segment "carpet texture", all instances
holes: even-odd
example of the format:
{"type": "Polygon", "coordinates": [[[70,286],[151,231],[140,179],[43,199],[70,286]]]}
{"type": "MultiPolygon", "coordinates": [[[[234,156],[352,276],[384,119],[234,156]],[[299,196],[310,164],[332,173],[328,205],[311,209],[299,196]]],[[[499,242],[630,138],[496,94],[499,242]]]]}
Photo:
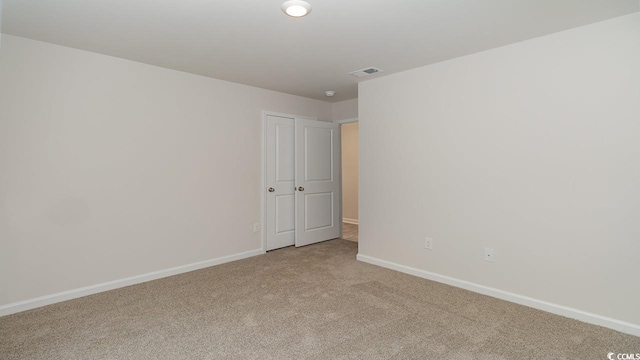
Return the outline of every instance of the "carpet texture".
{"type": "Polygon", "coordinates": [[[356,261],[357,243],[343,240],[334,240],[302,248],[286,248],[252,258],[90,296],[0,318],[0,359],[238,359],[607,359],[607,353],[640,353],[640,338],[473,293],[356,261]]]}

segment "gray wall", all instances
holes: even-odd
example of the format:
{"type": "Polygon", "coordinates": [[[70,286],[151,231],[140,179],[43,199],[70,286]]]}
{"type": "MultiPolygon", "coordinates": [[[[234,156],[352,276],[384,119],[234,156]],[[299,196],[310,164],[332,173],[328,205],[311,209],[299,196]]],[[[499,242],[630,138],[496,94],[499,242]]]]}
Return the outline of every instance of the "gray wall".
{"type": "Polygon", "coordinates": [[[640,248],[640,28],[639,13],[360,83],[359,91],[360,131],[360,254],[401,265],[631,323],[640,329],[638,265],[640,248]],[[496,263],[483,262],[483,247],[495,248],[496,263]],[[426,236],[434,237],[434,250],[423,249],[426,236]]]}
{"type": "Polygon", "coordinates": [[[261,248],[260,233],[253,233],[253,223],[261,220],[261,113],[265,110],[317,117],[325,121],[332,121],[332,104],[231,83],[3,34],[0,63],[0,305],[192,263],[255,250],[261,248]]]}

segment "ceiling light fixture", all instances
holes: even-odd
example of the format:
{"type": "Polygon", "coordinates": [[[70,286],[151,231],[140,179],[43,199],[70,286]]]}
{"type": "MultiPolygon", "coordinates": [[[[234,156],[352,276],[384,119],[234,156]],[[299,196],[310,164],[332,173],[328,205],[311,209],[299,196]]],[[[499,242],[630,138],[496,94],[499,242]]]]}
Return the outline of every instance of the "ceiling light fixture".
{"type": "Polygon", "coordinates": [[[302,17],[308,14],[311,10],[311,6],[308,2],[300,0],[290,0],[284,2],[281,7],[282,11],[286,14],[292,17],[302,17]]]}
{"type": "Polygon", "coordinates": [[[325,91],[325,95],[328,97],[333,97],[335,95],[335,91],[325,91]]]}

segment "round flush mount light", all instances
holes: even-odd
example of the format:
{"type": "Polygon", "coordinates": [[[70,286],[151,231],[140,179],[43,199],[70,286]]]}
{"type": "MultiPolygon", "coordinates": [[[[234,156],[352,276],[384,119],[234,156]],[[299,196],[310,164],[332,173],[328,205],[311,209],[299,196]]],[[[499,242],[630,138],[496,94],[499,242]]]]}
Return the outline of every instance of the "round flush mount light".
{"type": "Polygon", "coordinates": [[[335,95],[335,91],[325,91],[325,95],[328,97],[333,97],[335,95]]]}
{"type": "Polygon", "coordinates": [[[290,0],[284,2],[281,7],[282,11],[286,14],[292,17],[302,17],[308,14],[311,10],[311,6],[308,2],[300,0],[290,0]]]}

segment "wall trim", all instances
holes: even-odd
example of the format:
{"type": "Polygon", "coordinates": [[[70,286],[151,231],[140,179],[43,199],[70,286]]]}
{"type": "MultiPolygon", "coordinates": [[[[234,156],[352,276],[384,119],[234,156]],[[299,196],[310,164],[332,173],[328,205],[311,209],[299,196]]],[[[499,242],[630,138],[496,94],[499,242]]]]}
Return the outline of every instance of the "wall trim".
{"type": "Polygon", "coordinates": [[[40,307],[86,296],[132,285],[167,277],[205,268],[251,257],[263,254],[263,249],[257,249],[249,251],[180,266],[125,278],[56,293],[0,306],[0,316],[4,316],[40,307]]]}
{"type": "Polygon", "coordinates": [[[357,219],[343,218],[343,223],[351,224],[356,225],[360,224],[359,223],[359,220],[357,219]]]}
{"type": "Polygon", "coordinates": [[[348,118],[350,119],[345,119],[333,121],[339,124],[344,124],[358,122],[359,120],[359,118],[348,118]]]}
{"type": "Polygon", "coordinates": [[[640,336],[640,325],[627,322],[591,313],[576,309],[501,290],[443,275],[402,265],[362,254],[358,254],[356,258],[360,261],[405,273],[467,290],[540,310],[585,322],[591,324],[605,327],[635,336],[640,336]]]}

